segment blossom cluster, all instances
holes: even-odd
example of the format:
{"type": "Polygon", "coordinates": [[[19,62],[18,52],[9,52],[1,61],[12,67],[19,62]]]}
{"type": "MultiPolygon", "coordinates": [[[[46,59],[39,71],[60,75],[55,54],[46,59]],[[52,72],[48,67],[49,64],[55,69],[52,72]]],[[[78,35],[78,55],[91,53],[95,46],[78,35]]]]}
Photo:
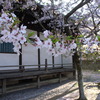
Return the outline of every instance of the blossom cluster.
{"type": "MultiPolygon", "coordinates": [[[[20,54],[21,45],[25,43],[26,41],[25,32],[26,34],[26,26],[21,25],[19,28],[19,21],[14,13],[9,13],[2,11],[2,13],[0,19],[0,33],[1,35],[0,40],[3,42],[9,43],[13,43],[14,47],[13,49],[15,53],[16,51],[18,55],[19,54],[20,54]]],[[[36,34],[33,39],[34,39],[34,42],[32,43],[34,47],[39,48],[46,48],[48,53],[51,54],[53,54],[55,56],[62,55],[60,54],[65,54],[69,56],[70,55],[74,53],[73,50],[74,49],[77,47],[76,43],[73,42],[75,41],[72,41],[68,43],[64,42],[66,40],[62,39],[62,41],[59,41],[53,42],[53,39],[49,37],[54,35],[53,34],[53,33],[47,30],[43,32],[44,38],[44,40],[41,40],[36,34]]]]}
{"type": "MultiPolygon", "coordinates": [[[[98,52],[100,51],[100,46],[99,48],[100,42],[99,40],[96,36],[92,37],[94,36],[87,38],[83,38],[85,37],[79,38],[80,43],[77,44],[75,39],[69,40],[64,39],[66,38],[62,38],[61,40],[57,40],[56,42],[52,41],[54,40],[51,38],[53,34],[54,37],[53,33],[47,30],[43,32],[44,38],[45,39],[41,41],[41,40],[36,34],[34,37],[34,41],[35,39],[33,46],[37,48],[46,48],[48,53],[49,54],[53,54],[54,56],[58,56],[62,54],[66,55],[67,56],[72,55],[76,52],[74,51],[75,49],[80,50],[79,48],[83,49],[80,51],[83,52],[85,54],[93,53],[98,52]],[[83,45],[80,45],[81,44],[83,45]],[[80,46],[82,47],[79,47],[80,46]]],[[[60,37],[62,37],[61,35],[60,37]]]]}
{"type": "Polygon", "coordinates": [[[24,44],[26,41],[25,35],[26,31],[26,26],[21,25],[19,28],[18,24],[19,26],[19,21],[14,13],[7,13],[3,11],[2,12],[0,19],[0,33],[1,35],[0,40],[3,42],[9,43],[13,43],[14,47],[13,49],[15,49],[13,50],[19,54],[20,52],[21,44],[24,44]]]}
{"type": "Polygon", "coordinates": [[[88,37],[90,38],[85,38],[83,42],[84,46],[83,44],[82,50],[83,48],[83,53],[85,53],[85,54],[99,52],[100,51],[100,47],[99,46],[100,42],[97,37],[94,37],[94,40],[93,37],[88,37]]]}
{"type": "Polygon", "coordinates": [[[58,56],[62,54],[65,54],[67,56],[72,55],[74,52],[74,48],[75,50],[77,46],[74,40],[68,43],[64,42],[66,40],[62,39],[62,41],[59,41],[59,40],[55,42],[53,42],[52,38],[49,37],[52,36],[53,33],[47,30],[43,32],[44,38],[44,40],[42,40],[36,35],[35,34],[34,39],[33,46],[36,48],[41,48],[39,49],[44,48],[48,49],[47,50],[48,55],[49,54],[53,54],[54,56],[58,56]]]}
{"type": "MultiPolygon", "coordinates": [[[[59,36],[58,36],[51,32],[47,30],[43,32],[44,38],[44,40],[41,40],[35,33],[32,44],[35,48],[46,48],[48,53],[53,55],[56,56],[63,54],[64,54],[68,56],[73,54],[75,49],[78,47],[75,40],[76,39],[68,40],[61,35],[60,36],[61,30],[58,29],[62,28],[63,31],[64,23],[64,16],[61,14],[56,12],[59,11],[55,9],[59,9],[55,6],[53,9],[56,11],[52,14],[52,12],[51,11],[53,6],[48,6],[48,5],[43,8],[42,9],[44,13],[44,16],[37,20],[41,21],[40,22],[44,20],[44,21],[49,19],[53,19],[55,18],[57,20],[53,21],[53,20],[48,24],[52,29],[56,29],[56,33],[57,31],[59,34],[59,36]],[[48,16],[48,11],[51,14],[49,15],[48,16]]],[[[13,50],[19,54],[20,54],[20,51],[21,45],[27,42],[25,36],[26,30],[26,26],[21,25],[20,27],[19,25],[19,21],[14,13],[8,13],[8,10],[12,10],[13,8],[12,4],[15,2],[17,2],[22,4],[22,8],[25,9],[32,8],[33,10],[36,9],[36,2],[32,0],[26,0],[26,3],[20,3],[22,2],[19,0],[1,0],[0,3],[5,11],[7,10],[7,12],[2,11],[2,13],[0,19],[0,41],[5,42],[13,43],[14,47],[13,50]]],[[[83,39],[82,44],[84,44],[83,48],[85,47],[84,52],[85,53],[90,53],[97,52],[99,49],[99,42],[97,38],[90,38],[92,37],[83,39]]],[[[32,23],[36,23],[39,21],[35,21],[32,23]]],[[[99,4],[99,0],[94,0],[97,1],[99,4]]],[[[86,30],[82,30],[86,33],[88,33],[84,31],[86,30]]]]}

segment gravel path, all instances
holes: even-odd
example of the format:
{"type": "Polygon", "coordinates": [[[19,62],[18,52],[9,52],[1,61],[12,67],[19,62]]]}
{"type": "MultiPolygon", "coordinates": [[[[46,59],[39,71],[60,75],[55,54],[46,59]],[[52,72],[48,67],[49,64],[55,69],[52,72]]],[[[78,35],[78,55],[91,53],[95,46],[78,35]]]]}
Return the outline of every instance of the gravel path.
{"type": "MultiPolygon", "coordinates": [[[[7,95],[0,96],[0,100],[76,100],[74,99],[78,98],[79,94],[78,93],[78,86],[76,81],[68,80],[70,81],[65,81],[61,83],[57,83],[49,85],[43,86],[38,89],[36,88],[32,89],[31,87],[31,89],[27,89],[11,93],[5,94],[7,95]]],[[[89,100],[100,100],[100,87],[98,90],[97,84],[94,83],[98,80],[100,81],[100,74],[98,73],[91,72],[87,71],[86,70],[83,74],[83,76],[85,83],[84,81],[85,86],[84,89],[85,87],[85,92],[88,99],[89,100]]]]}
{"type": "Polygon", "coordinates": [[[43,86],[42,87],[38,89],[36,88],[32,89],[31,87],[31,89],[27,89],[19,91],[18,91],[11,93],[6,94],[2,96],[0,96],[0,100],[47,100],[57,95],[61,94],[67,90],[68,88],[69,90],[68,84],[71,84],[71,86],[74,85],[70,83],[72,82],[70,79],[69,81],[65,81],[61,83],[57,83],[49,85],[43,86]]]}

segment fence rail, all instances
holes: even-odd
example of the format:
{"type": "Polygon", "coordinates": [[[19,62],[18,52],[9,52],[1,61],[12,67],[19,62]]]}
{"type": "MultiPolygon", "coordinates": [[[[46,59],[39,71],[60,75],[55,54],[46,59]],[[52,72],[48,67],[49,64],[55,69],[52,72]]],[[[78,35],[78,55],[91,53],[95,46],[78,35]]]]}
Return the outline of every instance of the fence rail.
{"type": "MultiPolygon", "coordinates": [[[[0,67],[13,67],[26,66],[45,66],[45,64],[38,64],[36,65],[0,65],[0,67]]],[[[66,63],[68,64],[64,64],[63,65],[67,65],[68,66],[73,64],[71,63],[66,63]]],[[[46,64],[49,65],[62,65],[62,64],[46,64]]]]}

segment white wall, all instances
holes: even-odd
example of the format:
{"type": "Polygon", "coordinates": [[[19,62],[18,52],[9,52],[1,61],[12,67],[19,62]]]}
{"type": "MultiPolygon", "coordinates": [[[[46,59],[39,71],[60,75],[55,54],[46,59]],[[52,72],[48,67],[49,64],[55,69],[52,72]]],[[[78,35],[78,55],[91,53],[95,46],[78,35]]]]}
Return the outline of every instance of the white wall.
{"type": "MultiPolygon", "coordinates": [[[[54,57],[54,64],[61,64],[62,63],[61,60],[61,55],[60,55],[56,57],[54,57]]],[[[55,67],[61,67],[61,65],[55,65],[55,67]]]]}
{"type": "MultiPolygon", "coordinates": [[[[47,53],[47,52],[46,48],[42,48],[41,50],[40,48],[40,54],[41,64],[44,64],[45,65],[45,59],[47,59],[47,63],[50,64],[52,64],[52,55],[47,53]]],[[[52,65],[48,65],[48,67],[52,67],[52,65]]],[[[44,66],[40,66],[43,67],[44,67],[44,66]]]]}
{"type": "MultiPolygon", "coordinates": [[[[13,65],[18,65],[19,63],[19,56],[16,54],[8,54],[0,53],[0,66],[5,66],[10,65],[8,66],[13,65]]],[[[3,69],[7,70],[8,69],[12,69],[12,67],[0,67],[0,70],[5,70],[3,69]]],[[[14,67],[13,69],[18,69],[18,67],[14,67]]]]}
{"type": "MultiPolygon", "coordinates": [[[[34,47],[30,44],[29,44],[26,46],[23,45],[22,54],[22,64],[25,65],[37,65],[38,63],[38,53],[37,49],[33,48],[34,47]]],[[[37,66],[33,66],[31,67],[27,66],[26,68],[37,68],[37,66]]]]}
{"type": "Polygon", "coordinates": [[[62,59],[63,57],[63,64],[66,64],[63,66],[68,67],[72,66],[73,62],[72,64],[73,60],[72,62],[72,56],[67,57],[63,56],[62,59]]]}

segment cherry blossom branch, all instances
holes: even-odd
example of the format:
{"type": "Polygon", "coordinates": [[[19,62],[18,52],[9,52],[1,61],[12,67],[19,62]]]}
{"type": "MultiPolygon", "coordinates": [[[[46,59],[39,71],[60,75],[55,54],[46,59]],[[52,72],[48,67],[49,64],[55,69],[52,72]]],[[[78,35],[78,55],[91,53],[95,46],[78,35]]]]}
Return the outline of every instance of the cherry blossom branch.
{"type": "Polygon", "coordinates": [[[91,1],[92,0],[83,0],[75,7],[66,15],[65,14],[65,19],[68,20],[68,18],[80,8],[91,1]]]}
{"type": "Polygon", "coordinates": [[[31,16],[32,14],[33,18],[35,17],[38,22],[43,29],[43,30],[47,30],[46,29],[41,22],[40,20],[39,22],[39,18],[36,17],[33,11],[30,12],[32,13],[29,12],[31,16]]]}

